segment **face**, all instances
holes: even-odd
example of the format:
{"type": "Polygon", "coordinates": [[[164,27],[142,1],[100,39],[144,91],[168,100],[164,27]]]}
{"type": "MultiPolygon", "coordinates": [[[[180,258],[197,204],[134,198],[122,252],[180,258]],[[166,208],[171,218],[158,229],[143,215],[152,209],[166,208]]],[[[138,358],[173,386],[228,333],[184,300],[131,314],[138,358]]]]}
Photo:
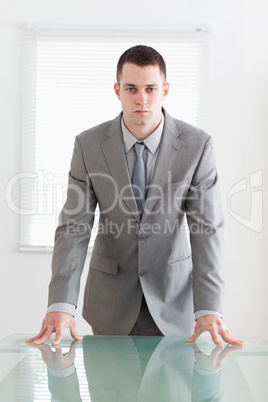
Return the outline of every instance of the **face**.
{"type": "Polygon", "coordinates": [[[142,137],[144,138],[152,133],[157,127],[161,120],[161,106],[168,93],[169,88],[169,84],[164,82],[164,77],[160,70],[158,65],[149,65],[144,67],[138,66],[132,63],[124,63],[119,83],[114,84],[115,93],[121,102],[124,121],[130,132],[135,136],[142,137]]]}

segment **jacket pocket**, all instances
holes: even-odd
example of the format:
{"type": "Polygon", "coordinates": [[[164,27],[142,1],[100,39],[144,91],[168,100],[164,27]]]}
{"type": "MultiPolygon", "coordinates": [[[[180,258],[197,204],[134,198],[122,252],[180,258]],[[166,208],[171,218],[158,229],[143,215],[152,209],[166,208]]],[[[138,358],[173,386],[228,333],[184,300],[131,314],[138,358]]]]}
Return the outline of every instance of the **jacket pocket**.
{"type": "Polygon", "coordinates": [[[179,257],[172,260],[168,261],[168,265],[169,264],[171,265],[176,263],[182,261],[189,259],[191,256],[192,255],[188,255],[180,257],[179,257]]]}
{"type": "Polygon", "coordinates": [[[171,191],[171,192],[175,191],[179,189],[183,189],[187,188],[188,189],[190,183],[190,179],[188,176],[188,178],[178,181],[174,182],[170,182],[166,183],[164,190],[165,191],[171,191]]]}
{"type": "Polygon", "coordinates": [[[118,261],[113,259],[111,259],[100,254],[94,253],[93,252],[91,258],[90,263],[90,267],[96,270],[110,274],[117,274],[118,270],[118,261]]]}

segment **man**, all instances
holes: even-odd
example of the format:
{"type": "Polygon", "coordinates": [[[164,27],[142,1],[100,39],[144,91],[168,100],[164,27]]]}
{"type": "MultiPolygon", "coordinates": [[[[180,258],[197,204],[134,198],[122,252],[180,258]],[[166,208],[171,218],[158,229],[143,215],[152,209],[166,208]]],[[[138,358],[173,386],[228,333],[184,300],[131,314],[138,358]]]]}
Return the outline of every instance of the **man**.
{"type": "Polygon", "coordinates": [[[100,209],[99,232],[94,244],[84,298],[83,316],[92,326],[94,334],[115,335],[149,335],[190,336],[196,319],[194,334],[187,341],[195,341],[203,331],[209,331],[216,345],[220,347],[219,333],[226,342],[236,345],[244,345],[230,334],[222,319],[222,305],[223,283],[221,265],[222,256],[223,218],[218,189],[211,137],[206,133],[184,122],[174,119],[161,107],[169,91],[169,85],[166,81],[166,67],[162,56],[152,48],[140,45],[129,49],[120,57],[117,67],[117,82],[113,87],[122,107],[122,112],[115,120],[104,123],[80,134],[76,138],[70,173],[67,200],[60,216],[60,223],[56,231],[52,268],[52,277],[49,289],[49,307],[40,332],[37,336],[28,340],[38,344],[47,341],[56,331],[55,345],[61,341],[63,327],[68,327],[73,337],[79,340],[73,315],[77,304],[81,276],[97,203],[100,209]],[[188,237],[187,224],[190,232],[190,245],[188,237]]]}

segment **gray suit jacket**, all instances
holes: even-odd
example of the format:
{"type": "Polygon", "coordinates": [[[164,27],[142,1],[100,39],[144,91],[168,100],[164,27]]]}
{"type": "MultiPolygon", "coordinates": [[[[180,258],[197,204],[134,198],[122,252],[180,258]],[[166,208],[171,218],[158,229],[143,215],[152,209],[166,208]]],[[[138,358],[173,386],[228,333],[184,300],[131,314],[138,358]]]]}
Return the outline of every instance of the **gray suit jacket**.
{"type": "Polygon", "coordinates": [[[120,121],[121,113],[117,118],[86,131],[76,137],[70,172],[67,199],[60,216],[60,221],[56,232],[52,268],[53,274],[49,289],[49,303],[66,302],[76,305],[80,286],[80,278],[84,264],[91,230],[94,220],[94,213],[97,203],[100,210],[99,231],[94,244],[84,298],[83,317],[101,333],[127,335],[134,325],[139,313],[143,293],[150,311],[162,334],[180,336],[191,335],[194,325],[194,311],[206,309],[222,312],[223,283],[221,270],[223,233],[223,216],[218,189],[216,171],[211,137],[206,133],[186,123],[172,118],[164,109],[165,123],[154,174],[147,197],[143,215],[140,219],[129,178],[124,151],[120,121]]]}

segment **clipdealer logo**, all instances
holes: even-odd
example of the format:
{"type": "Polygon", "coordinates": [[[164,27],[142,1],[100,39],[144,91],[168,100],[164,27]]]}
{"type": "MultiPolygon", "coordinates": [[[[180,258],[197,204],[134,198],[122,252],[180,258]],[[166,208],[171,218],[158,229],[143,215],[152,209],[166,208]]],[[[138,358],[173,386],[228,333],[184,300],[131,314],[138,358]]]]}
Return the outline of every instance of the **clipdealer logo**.
{"type": "Polygon", "coordinates": [[[251,174],[250,174],[248,178],[243,178],[233,185],[231,189],[229,190],[228,195],[227,204],[228,202],[228,210],[231,216],[238,222],[242,225],[251,230],[260,233],[263,229],[263,188],[262,190],[263,182],[263,170],[259,170],[251,174]],[[236,211],[234,209],[232,205],[232,199],[239,194],[243,197],[245,201],[249,201],[250,209],[249,217],[242,216],[236,211]]]}

